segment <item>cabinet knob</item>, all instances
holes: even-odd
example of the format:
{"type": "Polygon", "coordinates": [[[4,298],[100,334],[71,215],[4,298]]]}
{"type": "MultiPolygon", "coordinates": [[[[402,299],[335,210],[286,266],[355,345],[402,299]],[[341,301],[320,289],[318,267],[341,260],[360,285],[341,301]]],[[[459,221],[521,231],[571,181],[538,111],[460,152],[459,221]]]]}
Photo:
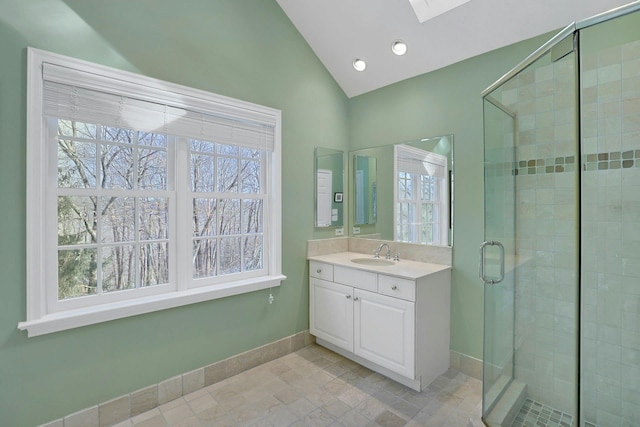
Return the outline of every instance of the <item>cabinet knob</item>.
{"type": "Polygon", "coordinates": [[[358,301],[359,299],[360,298],[356,297],[355,296],[354,301],[358,301]]]}
{"type": "Polygon", "coordinates": [[[391,289],[395,291],[396,290],[398,289],[397,285],[393,285],[391,289]]]}
{"type": "Polygon", "coordinates": [[[322,270],[323,269],[319,268],[316,270],[319,275],[322,271],[322,270]]]}
{"type": "Polygon", "coordinates": [[[346,295],[347,300],[348,299],[351,299],[351,295],[346,295]]]}

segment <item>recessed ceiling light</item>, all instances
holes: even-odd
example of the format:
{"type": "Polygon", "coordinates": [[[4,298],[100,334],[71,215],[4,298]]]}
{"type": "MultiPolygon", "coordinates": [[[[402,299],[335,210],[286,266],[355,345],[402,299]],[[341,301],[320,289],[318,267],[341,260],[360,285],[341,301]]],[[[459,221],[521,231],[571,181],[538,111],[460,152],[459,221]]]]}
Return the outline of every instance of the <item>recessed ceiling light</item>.
{"type": "Polygon", "coordinates": [[[397,40],[392,43],[391,49],[394,54],[399,56],[404,55],[407,51],[408,48],[406,43],[400,40],[397,40]]]}
{"type": "Polygon", "coordinates": [[[353,62],[353,66],[355,70],[360,71],[364,71],[366,68],[366,63],[364,60],[360,59],[355,59],[353,62]]]}

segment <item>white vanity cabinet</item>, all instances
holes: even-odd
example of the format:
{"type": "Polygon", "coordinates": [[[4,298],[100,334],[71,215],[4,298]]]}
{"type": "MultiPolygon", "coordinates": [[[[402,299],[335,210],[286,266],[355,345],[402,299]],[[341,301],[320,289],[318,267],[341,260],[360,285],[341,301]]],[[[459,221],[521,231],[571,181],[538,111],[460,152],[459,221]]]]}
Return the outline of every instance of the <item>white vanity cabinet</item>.
{"type": "Polygon", "coordinates": [[[449,365],[449,333],[450,269],[444,266],[439,271],[417,278],[403,278],[364,269],[352,268],[315,260],[310,260],[310,331],[318,343],[416,390],[421,390],[434,379],[446,371],[449,365]]]}
{"type": "Polygon", "coordinates": [[[313,335],[348,351],[353,351],[354,321],[353,288],[327,281],[311,277],[310,282],[310,331],[313,335]]]}
{"type": "Polygon", "coordinates": [[[355,289],[354,294],[354,353],[379,365],[405,376],[412,377],[414,372],[414,348],[415,344],[414,331],[414,303],[376,293],[355,289]]]}

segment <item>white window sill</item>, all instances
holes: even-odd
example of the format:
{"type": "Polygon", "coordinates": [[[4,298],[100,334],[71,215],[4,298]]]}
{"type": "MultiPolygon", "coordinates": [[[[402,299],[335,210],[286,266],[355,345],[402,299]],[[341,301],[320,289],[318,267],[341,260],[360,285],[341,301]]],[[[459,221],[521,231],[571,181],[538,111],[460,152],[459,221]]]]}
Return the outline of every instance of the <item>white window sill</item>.
{"type": "Polygon", "coordinates": [[[192,289],[184,291],[168,293],[113,303],[45,315],[38,319],[18,323],[18,329],[28,331],[28,336],[32,337],[108,321],[152,312],[240,294],[280,286],[282,280],[287,279],[283,274],[273,276],[266,276],[223,284],[192,289]]]}

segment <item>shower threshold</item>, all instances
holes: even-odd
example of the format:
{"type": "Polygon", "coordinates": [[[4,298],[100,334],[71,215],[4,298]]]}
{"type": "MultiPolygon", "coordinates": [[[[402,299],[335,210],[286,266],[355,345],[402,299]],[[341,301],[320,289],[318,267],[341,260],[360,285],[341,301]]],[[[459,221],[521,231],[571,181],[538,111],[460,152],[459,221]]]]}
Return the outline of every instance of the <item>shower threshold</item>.
{"type": "Polygon", "coordinates": [[[524,402],[526,397],[526,384],[507,376],[502,376],[494,385],[486,395],[492,399],[488,400],[495,403],[484,419],[488,426],[498,426],[502,427],[511,426],[524,402]]]}

